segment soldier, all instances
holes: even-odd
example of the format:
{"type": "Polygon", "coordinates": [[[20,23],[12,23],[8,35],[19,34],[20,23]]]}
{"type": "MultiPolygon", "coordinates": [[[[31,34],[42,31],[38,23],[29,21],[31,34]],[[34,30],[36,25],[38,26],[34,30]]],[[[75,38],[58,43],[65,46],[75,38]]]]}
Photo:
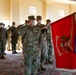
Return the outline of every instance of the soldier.
{"type": "MultiPolygon", "coordinates": [[[[5,27],[5,24],[3,22],[2,26],[5,32],[6,32],[5,36],[6,34],[5,44],[4,48],[5,46],[4,50],[5,50],[6,50],[6,44],[7,40],[7,31],[5,27]]],[[[6,55],[5,51],[4,52],[4,55],[6,55]]]]}
{"type": "Polygon", "coordinates": [[[25,23],[20,25],[17,27],[18,31],[23,27],[29,24],[28,20],[25,20],[25,23]]]}
{"type": "MultiPolygon", "coordinates": [[[[27,21],[26,19],[24,24],[18,26],[17,28],[18,30],[18,35],[20,32],[20,30],[29,24],[28,19],[27,21]]],[[[22,42],[21,44],[22,40],[21,41],[22,38],[19,34],[18,39],[17,48],[18,50],[22,49],[22,42]]]]}
{"type": "Polygon", "coordinates": [[[46,52],[46,46],[47,48],[46,44],[47,46],[46,39],[46,31],[45,29],[43,33],[43,29],[42,29],[45,25],[41,23],[42,17],[41,16],[37,16],[36,21],[37,21],[37,25],[35,26],[39,27],[42,32],[43,37],[42,42],[42,48],[41,53],[40,64],[38,70],[39,72],[40,70],[45,71],[46,69],[45,67],[44,69],[44,64],[46,56],[45,52],[46,54],[45,50],[46,52]]]}
{"type": "Polygon", "coordinates": [[[14,54],[18,53],[16,51],[16,47],[18,36],[18,32],[16,27],[15,26],[15,22],[12,22],[12,26],[10,27],[11,35],[11,39],[12,49],[12,53],[14,54]]]}
{"type": "Polygon", "coordinates": [[[3,26],[3,23],[0,23],[0,56],[1,58],[5,58],[4,54],[5,50],[5,46],[7,37],[7,34],[5,30],[2,26],[3,26]]]}
{"type": "Polygon", "coordinates": [[[29,25],[27,26],[22,29],[20,34],[23,36],[23,51],[24,57],[25,71],[25,75],[36,75],[37,73],[39,62],[39,55],[41,51],[40,52],[41,46],[40,48],[41,44],[40,46],[41,42],[40,44],[42,38],[41,37],[41,33],[40,28],[36,27],[38,26],[34,26],[35,24],[35,17],[33,16],[28,16],[29,21],[29,25]]]}
{"type": "Polygon", "coordinates": [[[7,41],[7,50],[10,51],[11,51],[11,36],[10,25],[8,25],[7,34],[7,38],[8,36],[7,41]]]}
{"type": "MultiPolygon", "coordinates": [[[[30,22],[27,20],[25,20],[26,25],[21,28],[20,30],[24,30],[25,28],[29,26],[30,22]]],[[[24,36],[22,36],[22,44],[24,40],[24,36]]]]}
{"type": "Polygon", "coordinates": [[[46,33],[47,45],[47,49],[46,53],[47,51],[45,64],[52,63],[54,63],[50,60],[51,58],[52,53],[52,49],[51,36],[51,32],[50,27],[51,21],[52,20],[48,19],[46,21],[47,32],[46,33]]]}

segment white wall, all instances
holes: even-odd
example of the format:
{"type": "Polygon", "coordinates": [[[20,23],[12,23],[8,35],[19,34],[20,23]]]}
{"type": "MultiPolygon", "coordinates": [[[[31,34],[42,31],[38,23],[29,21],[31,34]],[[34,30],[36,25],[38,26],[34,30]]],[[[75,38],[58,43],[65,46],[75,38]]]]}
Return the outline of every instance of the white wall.
{"type": "Polygon", "coordinates": [[[76,5],[70,5],[71,11],[71,13],[76,12],[76,5]]]}
{"type": "Polygon", "coordinates": [[[12,24],[12,22],[16,22],[16,26],[20,24],[20,0],[10,0],[10,24],[12,24]]]}
{"type": "Polygon", "coordinates": [[[6,25],[8,22],[9,24],[10,14],[10,7],[9,9],[10,5],[10,1],[9,3],[10,0],[0,0],[0,20],[7,21],[6,25]]]}
{"type": "Polygon", "coordinates": [[[43,16],[43,6],[44,8],[43,3],[41,0],[20,0],[20,21],[23,21],[29,18],[26,18],[29,16],[27,15],[32,15],[36,16],[39,15],[43,16]],[[33,6],[36,7],[36,14],[30,14],[29,11],[29,6],[33,6]]]}
{"type": "Polygon", "coordinates": [[[45,22],[45,20],[49,18],[50,20],[51,18],[52,22],[57,20],[61,18],[62,17],[58,16],[59,10],[64,10],[64,16],[69,15],[71,13],[76,12],[76,5],[72,5],[62,4],[52,2],[48,2],[40,0],[0,0],[0,20],[7,20],[7,22],[8,24],[14,21],[16,22],[16,25],[20,24],[20,22],[26,20],[28,16],[28,15],[32,15],[30,14],[29,13],[29,6],[32,6],[36,7],[36,14],[32,14],[33,15],[38,16],[36,15],[41,15],[43,19],[44,20],[42,20],[44,24],[45,22]]]}
{"type": "Polygon", "coordinates": [[[48,19],[48,18],[52,20],[52,22],[57,20],[63,17],[61,16],[59,16],[59,10],[63,10],[64,12],[64,16],[71,14],[70,13],[70,5],[65,4],[53,3],[48,3],[47,1],[46,12],[46,19],[48,19]]]}

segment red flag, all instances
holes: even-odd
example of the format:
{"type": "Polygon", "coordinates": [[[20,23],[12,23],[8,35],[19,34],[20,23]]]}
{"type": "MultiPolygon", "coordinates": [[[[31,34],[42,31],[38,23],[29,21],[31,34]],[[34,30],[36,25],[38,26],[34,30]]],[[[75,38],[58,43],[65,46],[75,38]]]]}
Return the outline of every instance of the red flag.
{"type": "Polygon", "coordinates": [[[75,50],[75,41],[74,43],[75,39],[75,27],[76,29],[75,24],[75,13],[72,14],[61,19],[51,24],[52,32],[52,36],[54,48],[55,52],[54,50],[55,54],[56,62],[56,67],[59,68],[74,69],[76,69],[76,54],[74,50],[75,50]]]}

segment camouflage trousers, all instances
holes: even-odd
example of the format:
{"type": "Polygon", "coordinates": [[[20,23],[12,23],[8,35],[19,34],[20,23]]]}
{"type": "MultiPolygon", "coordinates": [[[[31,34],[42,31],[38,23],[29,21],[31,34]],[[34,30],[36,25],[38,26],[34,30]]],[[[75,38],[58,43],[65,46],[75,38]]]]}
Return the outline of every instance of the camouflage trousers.
{"type": "Polygon", "coordinates": [[[32,50],[28,51],[30,50],[26,50],[26,54],[24,51],[24,58],[25,70],[25,74],[23,75],[36,75],[37,73],[39,62],[39,53],[37,52],[32,52],[32,50]]]}
{"type": "Polygon", "coordinates": [[[4,56],[5,47],[5,43],[0,41],[0,56],[4,56]]]}
{"type": "Polygon", "coordinates": [[[44,47],[42,47],[41,54],[40,63],[43,64],[45,60],[46,59],[50,59],[52,54],[52,44],[51,43],[47,43],[47,46],[46,43],[44,47]]]}
{"type": "Polygon", "coordinates": [[[47,59],[50,59],[52,54],[52,43],[48,43],[47,45],[46,56],[47,59]]]}
{"type": "Polygon", "coordinates": [[[42,46],[40,59],[40,64],[44,64],[44,62],[46,58],[47,54],[46,50],[47,48],[47,44],[44,44],[44,46],[42,46]]]}
{"type": "Polygon", "coordinates": [[[7,50],[10,51],[11,49],[11,40],[10,36],[7,40],[7,50]]]}
{"type": "Polygon", "coordinates": [[[22,37],[20,35],[18,38],[17,45],[16,49],[21,50],[22,50],[22,37]]]}

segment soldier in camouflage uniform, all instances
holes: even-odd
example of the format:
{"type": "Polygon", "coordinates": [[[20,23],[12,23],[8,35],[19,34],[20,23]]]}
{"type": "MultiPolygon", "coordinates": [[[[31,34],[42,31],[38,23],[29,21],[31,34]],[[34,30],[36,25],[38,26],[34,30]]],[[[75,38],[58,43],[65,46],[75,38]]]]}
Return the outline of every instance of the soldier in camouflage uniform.
{"type": "Polygon", "coordinates": [[[36,25],[39,29],[40,27],[41,33],[42,31],[42,36],[43,38],[41,42],[42,44],[41,52],[40,63],[38,70],[39,72],[40,70],[45,71],[46,69],[45,67],[44,69],[44,64],[46,56],[46,50],[47,46],[46,37],[46,29],[45,31],[43,27],[46,25],[42,24],[41,23],[42,17],[41,16],[37,16],[36,21],[37,19],[37,25],[36,25]]]}
{"type": "Polygon", "coordinates": [[[23,40],[22,42],[23,37],[20,35],[19,36],[20,31],[24,28],[28,26],[29,24],[28,20],[25,20],[25,23],[21,25],[20,25],[17,27],[18,31],[18,35],[19,35],[18,38],[17,48],[18,50],[22,49],[22,44],[23,40]]]}
{"type": "Polygon", "coordinates": [[[47,45],[46,53],[47,51],[46,55],[46,59],[45,63],[48,64],[48,63],[52,63],[52,61],[50,61],[52,53],[52,49],[51,36],[51,32],[50,27],[51,21],[52,20],[48,19],[46,21],[47,32],[46,33],[47,45]]]}
{"type": "Polygon", "coordinates": [[[16,47],[18,36],[18,31],[16,27],[15,26],[15,22],[12,22],[12,26],[10,27],[11,35],[11,39],[12,49],[12,53],[14,54],[18,53],[16,51],[16,47]]]}
{"type": "Polygon", "coordinates": [[[41,44],[40,46],[41,42],[40,44],[42,38],[41,37],[41,33],[40,28],[36,27],[38,26],[34,26],[35,24],[34,25],[35,21],[35,20],[34,16],[28,16],[29,21],[29,25],[24,27],[24,28],[21,29],[21,33],[20,34],[22,35],[23,39],[23,51],[24,57],[25,71],[25,75],[36,75],[37,73],[38,67],[40,60],[39,59],[39,55],[41,51],[40,52],[41,48],[41,44]]]}
{"type": "Polygon", "coordinates": [[[8,36],[7,41],[7,50],[10,51],[11,51],[11,36],[10,25],[8,25],[7,34],[7,38],[8,36]]]}
{"type": "Polygon", "coordinates": [[[7,33],[5,29],[3,27],[3,23],[0,23],[0,57],[2,58],[6,58],[4,56],[5,46],[7,37],[7,33]]]}
{"type": "MultiPolygon", "coordinates": [[[[3,26],[2,26],[5,32],[6,32],[5,36],[6,35],[5,43],[4,50],[7,50],[6,49],[7,37],[7,31],[5,27],[5,24],[3,22],[3,26]]],[[[4,55],[6,55],[5,51],[4,52],[4,55]]]]}
{"type": "MultiPolygon", "coordinates": [[[[18,35],[19,33],[19,31],[23,28],[29,25],[29,24],[28,20],[25,20],[25,23],[20,25],[17,27],[18,31],[18,35]]],[[[20,50],[22,49],[22,45],[21,41],[22,43],[22,38],[19,34],[18,38],[17,49],[20,50]]]]}

